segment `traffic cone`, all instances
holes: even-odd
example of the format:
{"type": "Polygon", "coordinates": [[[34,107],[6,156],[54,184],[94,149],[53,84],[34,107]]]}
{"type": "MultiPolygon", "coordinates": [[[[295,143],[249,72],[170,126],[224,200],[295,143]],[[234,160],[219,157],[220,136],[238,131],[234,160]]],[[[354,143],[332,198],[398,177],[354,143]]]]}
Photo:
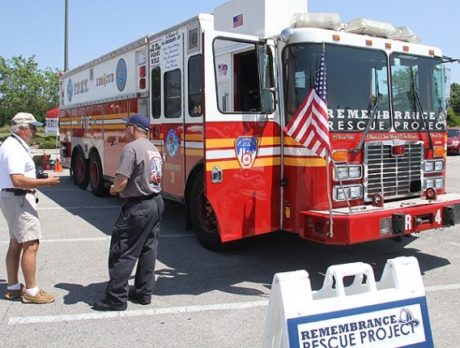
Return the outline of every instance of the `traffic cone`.
{"type": "Polygon", "coordinates": [[[61,163],[59,158],[57,158],[55,162],[55,172],[62,172],[63,170],[61,163]]]}

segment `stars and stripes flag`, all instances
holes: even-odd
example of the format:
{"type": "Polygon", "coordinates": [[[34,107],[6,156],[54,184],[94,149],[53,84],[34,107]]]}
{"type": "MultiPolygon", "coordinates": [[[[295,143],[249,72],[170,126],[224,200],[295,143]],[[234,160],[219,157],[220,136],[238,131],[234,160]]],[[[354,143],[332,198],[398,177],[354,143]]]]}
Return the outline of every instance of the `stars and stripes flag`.
{"type": "Polygon", "coordinates": [[[239,15],[233,17],[233,28],[235,28],[243,25],[243,14],[239,14],[239,15]]]}
{"type": "Polygon", "coordinates": [[[309,149],[317,155],[326,159],[330,152],[329,131],[328,123],[327,92],[326,68],[324,51],[321,56],[319,68],[316,73],[316,79],[313,87],[308,93],[305,99],[301,104],[288,124],[285,128],[285,132],[305,147],[309,149]]]}

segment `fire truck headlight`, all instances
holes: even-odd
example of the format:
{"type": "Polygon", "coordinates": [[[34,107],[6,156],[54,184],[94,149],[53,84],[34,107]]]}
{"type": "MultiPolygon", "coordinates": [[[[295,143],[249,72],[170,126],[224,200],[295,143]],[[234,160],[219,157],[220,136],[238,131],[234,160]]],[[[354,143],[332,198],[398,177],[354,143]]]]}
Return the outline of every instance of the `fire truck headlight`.
{"type": "Polygon", "coordinates": [[[426,173],[427,172],[441,172],[444,168],[444,160],[438,160],[434,161],[425,161],[424,168],[426,173]]]}
{"type": "Polygon", "coordinates": [[[335,186],[334,189],[334,200],[339,201],[359,199],[363,197],[363,192],[362,185],[355,185],[351,186],[347,186],[345,187],[339,186],[335,186]]]}
{"type": "Polygon", "coordinates": [[[349,169],[349,177],[352,179],[357,179],[361,178],[361,166],[350,166],[349,169]]]}
{"type": "Polygon", "coordinates": [[[360,179],[362,176],[362,167],[359,165],[345,165],[343,166],[337,166],[335,171],[334,172],[334,180],[336,181],[343,180],[360,179]]]}
{"type": "Polygon", "coordinates": [[[426,180],[425,181],[425,189],[428,188],[433,188],[434,186],[434,179],[428,179],[426,180]]]}
{"type": "Polygon", "coordinates": [[[435,185],[436,189],[443,188],[444,186],[444,179],[442,178],[436,178],[435,181],[435,185]]]}
{"type": "Polygon", "coordinates": [[[338,179],[347,179],[348,177],[348,167],[338,167],[337,170],[335,178],[338,179]]]}
{"type": "Polygon", "coordinates": [[[360,185],[358,186],[354,186],[350,187],[350,193],[351,199],[357,199],[362,198],[362,186],[360,185]]]}
{"type": "Polygon", "coordinates": [[[425,172],[433,172],[434,170],[434,162],[432,161],[426,161],[424,166],[425,172]]]}
{"type": "Polygon", "coordinates": [[[435,171],[442,171],[444,168],[444,162],[442,161],[436,161],[435,164],[435,171]]]}
{"type": "Polygon", "coordinates": [[[430,178],[425,180],[424,183],[424,189],[431,188],[439,189],[444,187],[444,178],[440,177],[436,177],[434,178],[430,178]]]}
{"type": "Polygon", "coordinates": [[[334,199],[338,201],[346,200],[346,190],[342,189],[334,189],[334,199]]]}

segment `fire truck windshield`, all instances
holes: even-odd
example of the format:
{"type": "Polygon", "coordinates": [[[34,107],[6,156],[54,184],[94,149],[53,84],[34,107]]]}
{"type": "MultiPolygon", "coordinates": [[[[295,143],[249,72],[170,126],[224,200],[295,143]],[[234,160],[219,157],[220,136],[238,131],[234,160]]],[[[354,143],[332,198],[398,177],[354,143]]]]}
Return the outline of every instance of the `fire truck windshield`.
{"type": "MultiPolygon", "coordinates": [[[[391,129],[387,60],[385,52],[371,49],[348,47],[329,44],[324,47],[326,60],[328,107],[330,130],[340,132],[362,132],[366,129],[379,94],[380,100],[372,122],[369,126],[369,131],[387,131],[391,129]]],[[[286,101],[286,123],[290,120],[314,83],[316,71],[323,48],[323,44],[294,44],[287,47],[283,53],[284,81],[286,101]]]]}
{"type": "MultiPolygon", "coordinates": [[[[330,132],[364,132],[368,126],[368,132],[389,131],[393,126],[396,131],[404,132],[411,131],[428,131],[440,131],[445,130],[446,118],[445,108],[444,75],[440,59],[397,53],[390,54],[392,109],[390,113],[390,85],[388,81],[388,59],[386,53],[379,50],[326,44],[324,48],[327,74],[327,96],[330,132]],[[372,112],[379,95],[380,99],[375,112],[375,116],[371,119],[372,112]]],[[[316,71],[323,48],[323,44],[303,43],[290,45],[283,51],[283,70],[286,119],[287,124],[314,84],[316,71]]]]}
{"type": "Polygon", "coordinates": [[[444,72],[441,63],[441,59],[431,58],[397,53],[393,53],[390,57],[392,85],[393,117],[394,127],[396,131],[427,131],[444,131],[446,128],[446,114],[444,72]]]}

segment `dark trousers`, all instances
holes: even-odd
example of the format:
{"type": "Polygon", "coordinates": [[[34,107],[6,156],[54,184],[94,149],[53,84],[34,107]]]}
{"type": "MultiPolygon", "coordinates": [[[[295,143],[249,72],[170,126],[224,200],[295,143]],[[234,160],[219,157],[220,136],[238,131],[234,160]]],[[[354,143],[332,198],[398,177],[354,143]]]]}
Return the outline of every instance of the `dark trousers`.
{"type": "Polygon", "coordinates": [[[160,194],[153,198],[147,199],[134,199],[126,200],[116,221],[110,244],[109,259],[108,265],[110,279],[106,289],[106,299],[115,304],[127,303],[128,292],[129,288],[128,281],[137,260],[138,262],[135,277],[134,285],[139,298],[148,298],[152,295],[155,285],[154,269],[157,256],[157,251],[159,239],[161,216],[164,210],[164,203],[160,194]]]}

